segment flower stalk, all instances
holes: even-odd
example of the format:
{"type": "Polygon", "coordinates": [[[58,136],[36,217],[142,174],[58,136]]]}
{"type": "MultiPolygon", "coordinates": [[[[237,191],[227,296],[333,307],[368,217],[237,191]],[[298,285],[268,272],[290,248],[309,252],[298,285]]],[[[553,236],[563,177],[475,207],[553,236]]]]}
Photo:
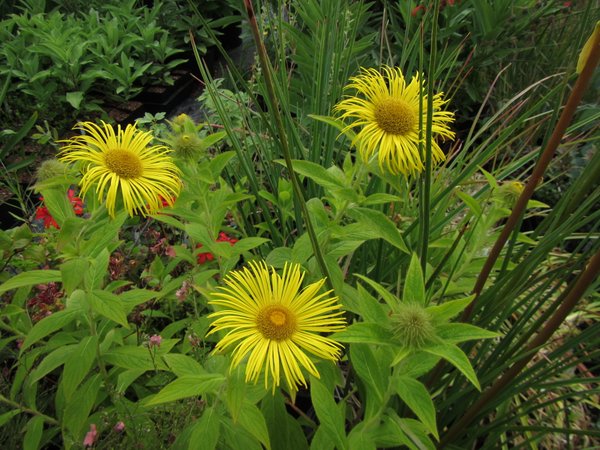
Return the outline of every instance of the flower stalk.
{"type": "Polygon", "coordinates": [[[482,291],[494,265],[506,243],[525,211],[528,203],[553,157],[556,150],[562,139],[591,80],[594,71],[600,60],[600,33],[596,33],[587,61],[577,80],[550,138],[518,200],[501,233],[490,252],[486,261],[479,275],[473,290],[475,297],[473,301],[465,310],[461,319],[466,322],[471,317],[475,303],[482,291]]]}
{"type": "Polygon", "coordinates": [[[268,96],[272,107],[271,111],[275,120],[276,125],[286,166],[292,183],[296,204],[300,206],[305,227],[310,239],[314,254],[321,271],[322,275],[326,278],[326,282],[329,289],[334,290],[334,287],[312,223],[301,187],[296,173],[294,170],[289,145],[285,131],[275,91],[271,65],[259,30],[251,0],[244,0],[245,9],[248,15],[248,19],[252,35],[256,45],[259,59],[264,76],[268,96]]]}

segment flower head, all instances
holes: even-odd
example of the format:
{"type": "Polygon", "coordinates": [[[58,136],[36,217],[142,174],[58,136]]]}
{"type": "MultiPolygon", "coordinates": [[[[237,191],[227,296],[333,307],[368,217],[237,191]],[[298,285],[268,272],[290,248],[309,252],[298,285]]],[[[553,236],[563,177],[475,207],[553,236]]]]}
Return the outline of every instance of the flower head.
{"type": "Polygon", "coordinates": [[[142,132],[132,125],[128,125],[124,131],[119,125],[116,133],[111,125],[102,122],[102,127],[90,122],[79,122],[75,128],[85,133],[64,141],[67,145],[62,149],[60,159],[67,162],[81,162],[83,175],[81,182],[81,193],[83,197],[95,183],[98,198],[101,202],[106,192],[106,206],[110,216],[114,217],[119,192],[125,208],[131,217],[137,212],[146,215],[157,211],[162,205],[161,199],[171,199],[177,196],[181,187],[180,172],[168,155],[169,149],[159,145],[150,146],[153,136],[148,132],[142,132]]]}
{"type": "Polygon", "coordinates": [[[124,431],[126,427],[125,423],[122,421],[118,421],[113,428],[115,432],[120,433],[124,431]]]}
{"type": "Polygon", "coordinates": [[[223,330],[229,331],[218,343],[214,351],[221,351],[234,346],[231,368],[235,368],[248,355],[248,361],[245,373],[247,381],[257,382],[264,367],[265,388],[271,383],[273,391],[279,386],[282,371],[290,392],[296,392],[298,385],[307,385],[302,368],[318,378],[318,371],[306,352],[321,358],[335,362],[339,358],[342,345],[318,333],[341,331],[346,326],[336,297],[329,297],[330,292],[318,293],[324,283],[324,279],[300,289],[304,276],[298,264],[286,264],[281,276],[265,263],[250,262],[250,267],[230,273],[224,280],[226,286],[213,293],[210,304],[224,308],[208,316],[214,319],[210,334],[223,330]]]}
{"type": "Polygon", "coordinates": [[[160,346],[162,342],[162,337],[159,335],[155,335],[157,334],[153,335],[149,338],[149,347],[160,347],[160,346]]]}
{"type": "MultiPolygon", "coordinates": [[[[393,174],[409,175],[421,172],[424,168],[418,145],[425,142],[425,132],[420,133],[420,94],[422,94],[421,122],[427,124],[427,96],[424,92],[424,85],[416,74],[408,84],[399,68],[383,67],[383,73],[374,69],[363,69],[359,75],[350,79],[350,83],[345,89],[356,89],[356,95],[347,97],[336,105],[334,110],[341,113],[341,119],[351,118],[357,119],[346,127],[344,131],[356,127],[362,127],[351,144],[357,143],[362,159],[366,162],[377,153],[380,169],[386,168],[393,174]]],[[[454,134],[449,128],[449,124],[453,121],[453,113],[441,109],[446,102],[442,98],[442,93],[433,96],[433,106],[432,135],[453,140],[454,134]]],[[[444,160],[445,156],[436,141],[432,140],[432,160],[434,164],[444,160]]]]}
{"type": "Polygon", "coordinates": [[[83,442],[83,446],[86,447],[92,447],[96,441],[97,437],[97,429],[95,424],[90,424],[90,429],[86,434],[83,442]]]}

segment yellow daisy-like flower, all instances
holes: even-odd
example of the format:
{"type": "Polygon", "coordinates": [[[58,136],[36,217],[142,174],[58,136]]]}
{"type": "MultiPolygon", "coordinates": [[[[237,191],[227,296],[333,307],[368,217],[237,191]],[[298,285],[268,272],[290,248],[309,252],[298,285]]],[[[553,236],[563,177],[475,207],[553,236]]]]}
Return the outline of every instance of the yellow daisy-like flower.
{"type": "MultiPolygon", "coordinates": [[[[363,127],[353,140],[352,145],[357,144],[363,161],[368,162],[372,156],[378,152],[379,166],[383,171],[384,167],[393,174],[401,173],[406,176],[421,172],[424,167],[419,150],[419,98],[422,91],[422,123],[425,128],[427,121],[427,95],[423,92],[424,86],[416,74],[408,85],[401,70],[397,68],[383,67],[383,74],[375,69],[361,69],[360,75],[351,78],[345,89],[356,89],[356,95],[345,98],[334,107],[334,112],[341,112],[341,119],[351,118],[356,119],[344,131],[357,127],[363,127]]],[[[447,103],[442,98],[442,93],[437,93],[433,99],[432,135],[450,139],[454,139],[454,134],[448,126],[454,119],[453,113],[440,109],[447,103]]],[[[434,139],[432,145],[432,161],[435,165],[446,157],[434,139]]],[[[424,145],[425,135],[424,131],[421,140],[424,145]]]]}
{"type": "Polygon", "coordinates": [[[80,122],[73,128],[84,133],[63,141],[67,144],[61,150],[59,159],[66,162],[82,162],[83,175],[80,182],[82,197],[95,184],[99,201],[102,201],[106,190],[106,205],[109,215],[114,218],[119,190],[125,207],[131,217],[137,212],[145,216],[159,210],[163,205],[163,200],[171,206],[181,189],[180,172],[168,154],[170,150],[160,145],[149,146],[154,136],[149,132],[142,132],[132,125],[128,125],[124,131],[119,125],[116,133],[111,125],[102,121],[102,127],[91,122],[80,122]]]}
{"type": "Polygon", "coordinates": [[[210,304],[225,308],[210,315],[214,320],[210,334],[223,330],[230,330],[216,345],[215,352],[220,352],[234,345],[231,368],[235,368],[248,355],[245,375],[246,381],[257,382],[263,369],[266,389],[271,382],[273,392],[280,384],[280,376],[282,371],[290,392],[296,392],[298,385],[307,385],[302,368],[318,378],[318,371],[306,352],[327,360],[337,361],[341,353],[341,344],[317,333],[341,331],[346,325],[336,297],[328,297],[331,291],[319,294],[325,279],[313,283],[300,290],[304,275],[298,264],[285,265],[282,277],[265,263],[250,262],[250,268],[231,272],[224,280],[226,286],[213,293],[210,304]]]}

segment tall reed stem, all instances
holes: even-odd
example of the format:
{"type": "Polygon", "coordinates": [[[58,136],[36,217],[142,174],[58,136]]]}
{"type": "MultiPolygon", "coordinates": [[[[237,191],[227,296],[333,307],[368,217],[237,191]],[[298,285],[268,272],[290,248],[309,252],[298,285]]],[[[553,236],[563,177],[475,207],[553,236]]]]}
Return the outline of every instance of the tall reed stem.
{"type": "Polygon", "coordinates": [[[334,290],[334,287],[316,236],[300,184],[298,177],[294,170],[288,142],[279,107],[279,103],[275,91],[274,82],[272,74],[272,68],[263,42],[260,33],[251,0],[243,0],[247,14],[252,35],[257,48],[258,56],[263,73],[266,87],[271,106],[271,112],[275,120],[278,135],[285,162],[292,184],[296,206],[300,207],[305,227],[310,239],[314,254],[321,271],[322,275],[326,277],[326,282],[329,289],[334,290]]]}
{"type": "Polygon", "coordinates": [[[430,204],[432,161],[432,131],[433,111],[434,85],[435,59],[437,52],[436,44],[437,40],[438,19],[439,9],[439,0],[435,0],[434,4],[431,37],[427,89],[428,93],[427,102],[427,111],[425,137],[425,168],[424,179],[422,183],[421,212],[422,227],[421,240],[421,265],[423,273],[426,274],[430,221],[430,204]]]}
{"type": "Polygon", "coordinates": [[[551,136],[514,208],[494,246],[490,252],[486,261],[479,275],[473,290],[475,297],[473,301],[465,310],[462,316],[462,321],[467,321],[471,316],[475,303],[482,291],[494,265],[509,237],[525,211],[528,202],[553,157],[556,150],[568,126],[571,121],[592,77],[594,71],[600,59],[600,34],[596,34],[590,54],[584,68],[578,78],[551,136]]]}
{"type": "Polygon", "coordinates": [[[465,427],[469,425],[487,403],[513,381],[537,353],[536,350],[543,346],[571,312],[593,282],[600,273],[600,249],[590,260],[587,266],[577,279],[567,288],[567,294],[563,302],[545,324],[541,331],[532,339],[523,352],[522,357],[518,360],[486,391],[478,399],[466,412],[459,421],[452,425],[439,443],[439,449],[443,447],[465,431],[465,427]]]}

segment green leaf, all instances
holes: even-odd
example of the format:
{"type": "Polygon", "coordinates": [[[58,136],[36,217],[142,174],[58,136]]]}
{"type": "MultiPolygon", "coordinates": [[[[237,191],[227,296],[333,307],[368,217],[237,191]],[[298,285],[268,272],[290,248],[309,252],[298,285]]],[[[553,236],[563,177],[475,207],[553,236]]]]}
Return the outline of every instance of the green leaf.
{"type": "Polygon", "coordinates": [[[22,412],[21,411],[21,410],[16,409],[0,415],[0,427],[4,426],[7,422],[9,422],[12,418],[22,412]]]}
{"type": "Polygon", "coordinates": [[[36,382],[61,365],[65,363],[76,349],[78,345],[65,345],[57,348],[48,354],[32,372],[30,376],[30,382],[34,383],[36,382]]]}
{"type": "Polygon", "coordinates": [[[411,253],[410,252],[403,239],[402,234],[395,224],[385,215],[382,212],[366,208],[355,207],[348,209],[347,214],[352,218],[366,227],[376,231],[379,236],[400,250],[408,254],[411,253]]]}
{"type": "Polygon", "coordinates": [[[436,326],[436,333],[439,338],[443,339],[446,343],[455,344],[470,340],[474,340],[495,338],[501,336],[501,334],[483,329],[476,326],[464,323],[450,323],[446,324],[443,324],[436,326]]]}
{"type": "Polygon", "coordinates": [[[70,92],[66,93],[66,99],[69,104],[75,109],[78,110],[82,101],[84,97],[84,93],[81,91],[76,91],[74,92],[70,92]]]}
{"type": "MultiPolygon", "coordinates": [[[[389,382],[389,376],[388,378],[389,368],[386,366],[383,371],[372,350],[368,345],[356,343],[350,347],[350,359],[353,367],[358,375],[367,385],[371,387],[371,391],[375,393],[377,397],[377,403],[372,409],[378,410],[382,405],[389,382]]],[[[365,419],[370,419],[369,415],[365,414],[365,419]]],[[[367,399],[373,401],[376,399],[367,399]]]]}
{"type": "Polygon", "coordinates": [[[376,282],[360,274],[354,274],[359,278],[364,281],[372,287],[381,297],[388,305],[393,311],[400,301],[398,298],[388,291],[382,286],[376,282]]]}
{"type": "Polygon", "coordinates": [[[61,382],[65,398],[68,401],[79,385],[83,380],[90,370],[96,357],[96,348],[98,341],[98,336],[86,336],[81,341],[70,354],[65,363],[61,382]]]}
{"type": "Polygon", "coordinates": [[[343,181],[338,178],[331,172],[320,165],[309,161],[299,160],[294,160],[293,165],[294,171],[301,175],[309,178],[319,185],[328,190],[333,191],[345,188],[343,181]]]}
{"type": "Polygon", "coordinates": [[[359,343],[383,345],[392,345],[391,341],[393,337],[392,332],[384,328],[378,323],[359,322],[351,325],[344,330],[333,334],[330,338],[341,342],[350,343],[359,343]]]}
{"type": "Polygon", "coordinates": [[[271,449],[269,435],[265,419],[257,406],[248,402],[245,402],[241,410],[238,418],[240,425],[244,428],[262,444],[267,450],[271,449]]]}
{"type": "Polygon", "coordinates": [[[310,388],[312,403],[320,423],[320,427],[324,428],[339,450],[343,450],[347,449],[347,441],[345,431],[345,427],[344,418],[338,406],[335,402],[332,394],[320,380],[311,375],[310,378],[310,388]]]}
{"type": "Polygon", "coordinates": [[[200,364],[200,363],[193,358],[187,355],[176,353],[169,353],[162,356],[162,359],[173,373],[179,377],[186,375],[197,375],[206,373],[206,371],[200,364]]]}
{"type": "Polygon", "coordinates": [[[283,268],[286,262],[292,262],[292,250],[288,247],[277,247],[271,251],[268,255],[266,259],[267,264],[271,265],[276,268],[283,268]]]}
{"type": "Polygon", "coordinates": [[[453,365],[479,390],[481,390],[477,377],[465,353],[460,348],[455,345],[449,344],[441,344],[434,346],[429,346],[422,349],[424,351],[431,354],[439,356],[445,359],[453,365]]]}
{"type": "Polygon", "coordinates": [[[208,374],[190,375],[180,377],[167,385],[155,395],[143,401],[144,406],[151,406],[191,397],[197,397],[206,393],[216,391],[225,381],[225,377],[219,374],[208,374]]]}
{"type": "Polygon", "coordinates": [[[118,296],[109,292],[102,290],[95,290],[87,294],[87,297],[93,311],[119,324],[128,329],[129,329],[129,325],[127,321],[127,317],[123,305],[118,296]]]}
{"type": "Polygon", "coordinates": [[[425,309],[437,322],[446,322],[453,318],[461,312],[474,300],[475,296],[474,295],[467,297],[462,299],[450,301],[444,303],[440,305],[431,306],[425,309]]]}
{"type": "Polygon", "coordinates": [[[11,279],[0,285],[0,294],[10,290],[22,287],[53,282],[57,282],[61,280],[61,274],[59,270],[33,270],[31,271],[25,272],[15,275],[11,279]]]}
{"type": "Polygon", "coordinates": [[[418,256],[413,252],[407,272],[403,292],[403,302],[408,303],[416,303],[424,306],[426,305],[425,288],[421,266],[418,256]]]}
{"type": "Polygon", "coordinates": [[[412,378],[404,376],[394,377],[394,387],[397,394],[402,400],[415,414],[419,419],[436,438],[439,439],[436,422],[435,411],[435,407],[430,395],[425,386],[420,382],[412,378]]]}
{"type": "Polygon", "coordinates": [[[99,373],[88,379],[75,393],[65,407],[62,423],[67,429],[71,431],[72,436],[78,441],[83,437],[83,427],[87,421],[99,391],[102,385],[102,377],[99,373]]]}
{"type": "Polygon", "coordinates": [[[67,295],[71,295],[75,289],[79,288],[84,278],[84,276],[88,268],[89,263],[87,259],[82,257],[78,257],[64,262],[60,267],[61,277],[64,289],[67,295]]]}
{"type": "Polygon", "coordinates": [[[470,209],[474,216],[478,217],[482,214],[482,209],[476,199],[462,191],[455,189],[454,192],[470,209]]]}
{"type": "Polygon", "coordinates": [[[35,416],[29,420],[26,426],[26,432],[23,441],[23,450],[37,450],[40,444],[43,430],[44,419],[40,416],[35,416]]]}
{"type": "Polygon", "coordinates": [[[299,422],[289,415],[286,409],[282,395],[279,390],[272,395],[266,395],[261,402],[261,409],[269,431],[270,441],[273,449],[298,450],[308,450],[308,443],[306,437],[299,422]]]}
{"type": "Polygon", "coordinates": [[[216,411],[214,406],[210,406],[205,409],[200,419],[196,421],[191,431],[188,449],[193,450],[201,449],[204,450],[211,450],[216,448],[219,440],[220,430],[220,424],[219,415],[216,411]]]}
{"type": "Polygon", "coordinates": [[[309,113],[308,117],[323,122],[332,126],[337,129],[342,133],[346,135],[352,142],[357,134],[350,129],[348,129],[342,120],[330,116],[326,116],[310,114],[309,113]]]}
{"type": "Polygon", "coordinates": [[[64,327],[77,318],[80,314],[80,310],[70,309],[66,309],[51,314],[35,324],[29,332],[26,337],[21,348],[21,354],[32,345],[50,334],[64,327]]]}

